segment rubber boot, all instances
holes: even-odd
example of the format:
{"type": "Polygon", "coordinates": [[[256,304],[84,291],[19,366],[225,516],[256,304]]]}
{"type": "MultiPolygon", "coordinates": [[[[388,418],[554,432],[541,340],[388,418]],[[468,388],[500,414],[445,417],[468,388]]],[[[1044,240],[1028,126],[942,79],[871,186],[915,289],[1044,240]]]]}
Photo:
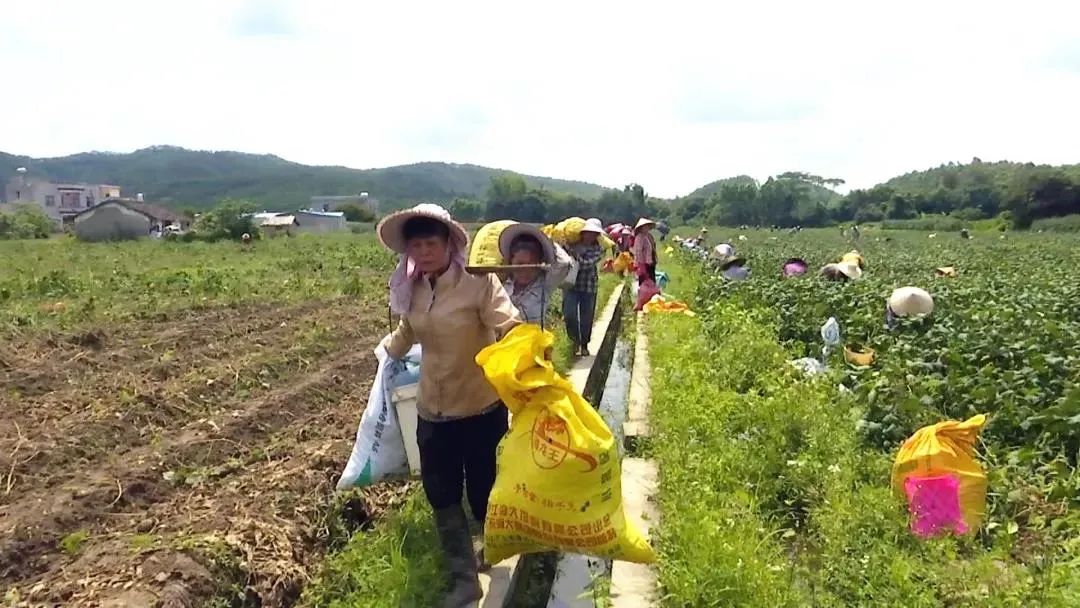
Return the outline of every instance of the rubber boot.
{"type": "Polygon", "coordinates": [[[450,587],[442,604],[443,608],[475,608],[482,597],[482,591],[479,583],[476,556],[473,551],[473,546],[467,518],[461,505],[449,508],[435,511],[436,526],[440,542],[449,573],[450,587]]]}
{"type": "Polygon", "coordinates": [[[476,556],[478,567],[478,571],[482,573],[487,572],[491,569],[491,564],[486,561],[484,550],[484,525],[482,521],[478,526],[478,530],[473,535],[473,549],[476,556]]]}

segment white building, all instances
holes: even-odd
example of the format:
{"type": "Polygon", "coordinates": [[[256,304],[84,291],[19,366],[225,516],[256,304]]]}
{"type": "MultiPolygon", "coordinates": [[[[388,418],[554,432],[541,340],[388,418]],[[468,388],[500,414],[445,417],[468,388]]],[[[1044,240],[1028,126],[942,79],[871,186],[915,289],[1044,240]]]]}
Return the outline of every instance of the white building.
{"type": "Polygon", "coordinates": [[[76,215],[107,200],[120,198],[120,187],[106,184],[66,183],[52,182],[46,179],[29,176],[23,170],[6,184],[4,195],[4,202],[0,209],[10,211],[14,205],[30,204],[39,206],[45,214],[59,223],[70,223],[76,215]]]}
{"type": "Polygon", "coordinates": [[[343,212],[322,211],[308,210],[300,210],[295,215],[300,232],[333,232],[346,230],[347,226],[346,219],[343,212]]]}
{"type": "Polygon", "coordinates": [[[312,196],[310,199],[310,208],[314,210],[327,211],[336,211],[341,205],[348,204],[354,204],[367,208],[377,215],[378,211],[378,200],[371,196],[366,192],[362,192],[356,195],[334,196],[312,196]]]}

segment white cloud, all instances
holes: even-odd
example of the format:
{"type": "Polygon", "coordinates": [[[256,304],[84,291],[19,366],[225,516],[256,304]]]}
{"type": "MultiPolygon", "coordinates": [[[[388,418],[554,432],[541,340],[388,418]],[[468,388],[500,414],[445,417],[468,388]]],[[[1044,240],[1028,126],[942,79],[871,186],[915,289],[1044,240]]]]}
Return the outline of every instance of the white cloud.
{"type": "Polygon", "coordinates": [[[758,178],[792,169],[845,178],[854,186],[868,186],[899,173],[973,157],[1059,163],[1079,161],[1073,142],[1080,140],[1080,122],[1072,118],[1080,99],[1080,57],[1072,30],[1080,15],[1076,2],[910,2],[888,6],[864,2],[648,3],[622,1],[511,3],[494,1],[345,3],[334,0],[191,0],[183,3],[53,0],[6,5],[0,27],[0,59],[8,82],[0,116],[0,150],[43,156],[93,149],[125,151],[162,142],[196,148],[271,152],[301,162],[367,167],[430,160],[474,163],[614,185],[638,180],[656,195],[678,195],[717,178],[745,172],[758,178]]]}

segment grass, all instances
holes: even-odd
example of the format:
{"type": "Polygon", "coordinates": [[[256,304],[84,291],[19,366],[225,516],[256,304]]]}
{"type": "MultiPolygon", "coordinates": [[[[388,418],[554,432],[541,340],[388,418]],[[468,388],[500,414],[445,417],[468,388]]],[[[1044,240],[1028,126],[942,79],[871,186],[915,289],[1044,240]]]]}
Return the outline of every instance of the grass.
{"type": "MultiPolygon", "coordinates": [[[[653,372],[653,454],[661,467],[660,506],[663,515],[657,535],[664,606],[1077,606],[1075,563],[1019,559],[1017,539],[1004,534],[919,541],[908,532],[905,506],[888,488],[891,455],[864,444],[855,428],[862,414],[859,401],[838,391],[831,376],[807,381],[786,364],[792,356],[778,343],[776,311],[769,308],[748,308],[730,299],[716,299],[702,291],[703,298],[688,298],[700,316],[652,315],[647,320],[653,372]]],[[[696,266],[670,266],[673,293],[694,294],[696,266]]]]}
{"type": "Polygon", "coordinates": [[[321,572],[305,589],[299,605],[333,608],[420,607],[435,606],[442,593],[444,576],[430,509],[422,493],[418,491],[412,494],[403,508],[387,516],[370,531],[354,535],[342,550],[328,558],[321,572]]]}
{"type": "Polygon", "coordinates": [[[333,234],[262,240],[246,251],[238,243],[183,243],[148,240],[113,243],[83,243],[67,238],[32,241],[0,241],[0,258],[23,263],[0,265],[0,328],[65,327],[82,323],[150,318],[179,309],[267,302],[282,303],[345,295],[369,299],[373,306],[385,301],[385,281],[394,262],[371,235],[333,234]]]}
{"type": "Polygon", "coordinates": [[[74,555],[78,554],[83,546],[90,538],[89,532],[85,530],[79,530],[66,535],[60,542],[60,547],[63,552],[69,555],[74,555]]]}

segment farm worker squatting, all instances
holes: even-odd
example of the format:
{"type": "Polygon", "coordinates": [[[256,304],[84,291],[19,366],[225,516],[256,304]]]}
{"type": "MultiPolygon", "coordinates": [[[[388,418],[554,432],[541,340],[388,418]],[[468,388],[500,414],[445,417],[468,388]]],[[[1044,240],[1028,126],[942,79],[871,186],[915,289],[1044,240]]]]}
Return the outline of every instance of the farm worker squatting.
{"type": "Polygon", "coordinates": [[[468,233],[444,208],[428,203],[384,217],[376,229],[381,243],[401,257],[390,281],[390,309],[402,318],[385,345],[390,356],[400,360],[417,341],[423,347],[418,406],[417,442],[420,453],[422,486],[434,512],[436,529],[452,583],[443,605],[448,608],[474,605],[482,596],[478,578],[480,560],[474,552],[467,517],[461,502],[464,488],[473,517],[480,522],[484,520],[496,472],[496,447],[508,429],[508,412],[474,360],[479,351],[523,321],[497,277],[490,274],[475,276],[464,271],[469,238],[468,233]]]}
{"type": "Polygon", "coordinates": [[[589,356],[588,344],[591,340],[599,280],[597,265],[605,254],[598,240],[604,231],[601,221],[595,218],[589,218],[580,233],[581,241],[577,244],[570,247],[569,253],[576,261],[579,267],[575,284],[563,292],[563,312],[568,336],[573,345],[575,356],[589,356]]]}

